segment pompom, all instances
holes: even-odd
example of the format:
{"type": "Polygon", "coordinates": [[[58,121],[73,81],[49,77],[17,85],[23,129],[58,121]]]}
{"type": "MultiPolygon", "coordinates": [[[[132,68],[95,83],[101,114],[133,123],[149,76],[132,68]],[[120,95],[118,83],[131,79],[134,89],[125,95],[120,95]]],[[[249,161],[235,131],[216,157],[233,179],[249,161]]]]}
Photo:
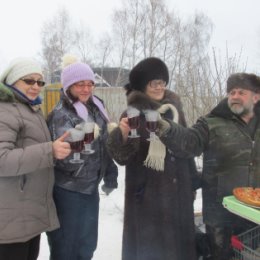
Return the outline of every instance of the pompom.
{"type": "Polygon", "coordinates": [[[119,126],[116,124],[118,123],[112,122],[107,125],[108,133],[110,134],[113,130],[114,129],[119,126]]]}
{"type": "Polygon", "coordinates": [[[95,123],[94,130],[94,139],[97,139],[99,136],[100,130],[99,126],[95,123]]]}
{"type": "Polygon", "coordinates": [[[74,63],[78,62],[78,58],[75,56],[71,54],[66,54],[62,57],[62,61],[61,65],[62,69],[63,69],[69,65],[74,63]]]}

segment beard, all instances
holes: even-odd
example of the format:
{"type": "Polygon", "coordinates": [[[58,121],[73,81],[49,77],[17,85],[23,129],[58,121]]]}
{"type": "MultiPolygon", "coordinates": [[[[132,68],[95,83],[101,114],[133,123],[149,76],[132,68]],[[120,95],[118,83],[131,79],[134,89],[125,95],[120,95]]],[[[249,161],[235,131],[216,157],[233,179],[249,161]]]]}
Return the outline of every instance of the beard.
{"type": "Polygon", "coordinates": [[[252,113],[254,106],[254,104],[250,104],[244,105],[238,102],[234,102],[232,103],[228,102],[228,105],[231,111],[236,115],[241,117],[242,116],[252,113]]]}

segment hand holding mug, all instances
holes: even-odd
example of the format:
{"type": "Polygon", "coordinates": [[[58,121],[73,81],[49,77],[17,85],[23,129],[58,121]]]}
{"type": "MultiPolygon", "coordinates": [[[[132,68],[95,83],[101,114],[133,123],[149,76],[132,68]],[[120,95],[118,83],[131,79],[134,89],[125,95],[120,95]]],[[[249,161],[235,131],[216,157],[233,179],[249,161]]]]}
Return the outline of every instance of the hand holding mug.
{"type": "Polygon", "coordinates": [[[63,159],[67,157],[71,152],[70,144],[64,140],[71,134],[69,132],[65,132],[62,136],[55,140],[52,145],[53,153],[54,158],[59,159],[63,159]]]}

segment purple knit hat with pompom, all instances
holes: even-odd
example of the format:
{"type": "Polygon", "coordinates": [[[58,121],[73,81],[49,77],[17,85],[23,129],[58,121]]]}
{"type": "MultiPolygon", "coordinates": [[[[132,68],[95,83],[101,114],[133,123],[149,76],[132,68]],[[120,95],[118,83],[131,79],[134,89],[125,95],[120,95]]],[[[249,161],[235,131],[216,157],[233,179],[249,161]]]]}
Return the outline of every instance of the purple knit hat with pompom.
{"type": "MultiPolygon", "coordinates": [[[[87,80],[91,81],[95,84],[95,76],[93,71],[88,64],[77,61],[76,61],[74,56],[67,55],[66,57],[66,54],[63,60],[63,69],[61,73],[61,82],[63,87],[63,91],[65,95],[69,98],[66,92],[67,92],[68,88],[74,84],[78,82],[87,80]]],[[[79,101],[75,102],[73,102],[69,99],[73,105],[76,110],[77,114],[84,120],[87,120],[88,116],[88,111],[85,105],[79,101]]],[[[109,118],[107,113],[104,107],[102,102],[97,98],[94,96],[91,97],[95,105],[97,106],[107,122],[109,122],[109,118]]]]}
{"type": "Polygon", "coordinates": [[[95,82],[95,78],[94,73],[88,64],[87,64],[80,62],[76,62],[65,67],[62,72],[61,75],[61,81],[63,88],[64,92],[72,85],[76,83],[81,81],[88,80],[95,82]]]}

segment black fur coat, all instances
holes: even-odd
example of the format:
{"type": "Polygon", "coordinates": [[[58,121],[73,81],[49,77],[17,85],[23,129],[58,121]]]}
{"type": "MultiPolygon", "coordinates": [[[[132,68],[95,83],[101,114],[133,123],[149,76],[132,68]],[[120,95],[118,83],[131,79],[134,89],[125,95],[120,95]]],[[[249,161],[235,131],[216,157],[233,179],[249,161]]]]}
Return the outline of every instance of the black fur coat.
{"type": "MultiPolygon", "coordinates": [[[[194,237],[193,193],[192,192],[190,160],[177,158],[166,146],[165,169],[162,173],[146,167],[143,164],[148,152],[149,142],[146,140],[149,135],[145,128],[145,120],[143,114],[142,117],[139,132],[142,138],[134,139],[128,139],[126,144],[122,144],[122,139],[121,132],[119,128],[114,129],[110,135],[107,142],[108,149],[113,158],[121,165],[126,165],[125,194],[124,224],[123,235],[123,243],[122,260],[196,260],[194,237]]],[[[155,109],[159,108],[163,104],[174,104],[179,113],[179,123],[185,125],[185,122],[180,101],[177,95],[170,91],[166,91],[164,99],[160,102],[153,101],[147,96],[141,92],[137,91],[133,91],[128,96],[128,104],[141,110],[150,108],[155,109]]],[[[162,116],[172,119],[172,113],[166,113],[162,116]]]]}

